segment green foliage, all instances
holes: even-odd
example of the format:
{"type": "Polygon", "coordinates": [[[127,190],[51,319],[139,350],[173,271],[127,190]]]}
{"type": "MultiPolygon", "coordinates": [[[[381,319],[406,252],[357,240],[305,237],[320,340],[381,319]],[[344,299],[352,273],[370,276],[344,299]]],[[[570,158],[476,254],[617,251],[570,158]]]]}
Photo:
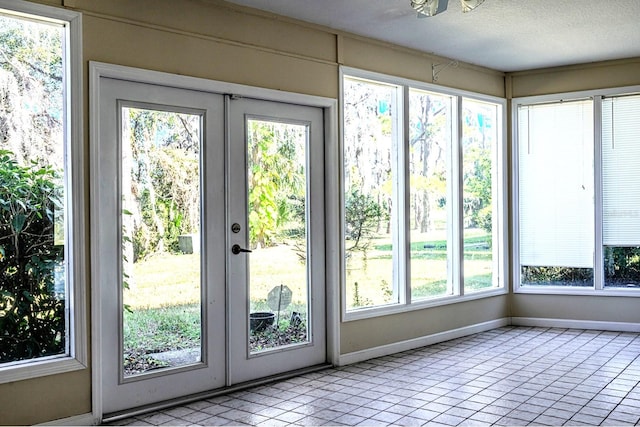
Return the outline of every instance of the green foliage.
{"type": "Polygon", "coordinates": [[[125,353],[135,353],[143,350],[147,353],[157,353],[167,351],[200,347],[201,323],[201,313],[199,304],[189,304],[150,309],[131,310],[124,313],[123,336],[124,349],[125,353]]]}
{"type": "Polygon", "coordinates": [[[62,61],[61,57],[62,49],[62,39],[63,33],[59,27],[50,26],[4,16],[0,16],[0,46],[2,46],[2,55],[0,55],[0,65],[3,69],[13,72],[19,79],[20,87],[28,89],[32,81],[48,82],[44,89],[46,95],[60,92],[62,88],[62,61]]]}
{"type": "Polygon", "coordinates": [[[199,139],[199,116],[193,115],[129,108],[127,112],[128,121],[123,124],[124,133],[128,135],[130,154],[130,159],[124,164],[129,170],[131,181],[131,193],[125,195],[125,204],[133,214],[126,223],[131,231],[134,262],[159,252],[179,252],[178,239],[180,235],[196,233],[200,228],[199,139]]]}
{"type": "MultiPolygon", "coordinates": [[[[164,246],[168,251],[175,253],[179,252],[178,241],[178,235],[194,233],[199,230],[200,200],[199,187],[199,166],[197,157],[185,149],[179,148],[162,148],[151,151],[150,156],[152,171],[151,175],[153,184],[156,191],[156,213],[162,219],[164,232],[163,236],[164,246]]],[[[171,134],[171,138],[176,138],[175,134],[171,134]]]]}
{"type": "Polygon", "coordinates": [[[581,286],[590,285],[593,280],[593,269],[588,268],[555,267],[539,266],[522,266],[522,283],[529,284],[533,284],[552,285],[556,284],[560,285],[581,286]]]}
{"type": "Polygon", "coordinates": [[[359,282],[354,282],[353,286],[354,290],[353,295],[352,307],[360,307],[373,305],[373,302],[369,299],[360,295],[360,287],[358,283],[359,282]]]}
{"type": "Polygon", "coordinates": [[[285,236],[288,231],[301,235],[301,229],[288,230],[295,221],[304,225],[305,211],[305,187],[304,152],[298,144],[301,138],[299,127],[259,121],[250,121],[248,143],[249,163],[248,190],[250,243],[252,247],[269,247],[276,243],[277,239],[285,236]]]}
{"type": "Polygon", "coordinates": [[[463,208],[468,222],[467,227],[474,228],[479,227],[490,233],[492,229],[492,187],[491,164],[491,154],[489,149],[484,149],[476,147],[471,147],[465,155],[464,188],[464,193],[463,208]]]}
{"type": "Polygon", "coordinates": [[[26,166],[19,166],[11,152],[2,149],[0,156],[0,264],[0,363],[57,354],[65,352],[65,295],[55,291],[55,272],[60,270],[64,257],[64,247],[54,243],[55,210],[63,210],[63,199],[60,175],[50,167],[41,166],[34,162],[26,166]]]}
{"type": "Polygon", "coordinates": [[[350,251],[360,250],[367,251],[371,237],[376,233],[380,221],[386,219],[386,210],[371,195],[363,193],[355,187],[345,194],[345,224],[346,228],[345,232],[346,238],[350,240],[352,244],[345,250],[350,251]]]}
{"type": "Polygon", "coordinates": [[[1,148],[12,150],[19,163],[23,164],[34,158],[62,159],[62,146],[59,142],[62,134],[63,112],[63,78],[62,43],[64,31],[61,26],[38,23],[30,20],[0,15],[0,138],[1,148]]]}
{"type": "Polygon", "coordinates": [[[615,285],[640,284],[640,247],[604,247],[605,280],[607,285],[615,285]]]}

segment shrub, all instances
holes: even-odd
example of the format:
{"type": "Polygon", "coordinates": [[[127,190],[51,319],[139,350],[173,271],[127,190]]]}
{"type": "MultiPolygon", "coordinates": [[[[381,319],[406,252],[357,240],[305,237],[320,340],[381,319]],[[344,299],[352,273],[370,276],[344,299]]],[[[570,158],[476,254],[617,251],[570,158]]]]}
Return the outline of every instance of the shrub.
{"type": "Polygon", "coordinates": [[[64,244],[56,245],[54,236],[55,226],[54,210],[63,208],[61,179],[59,174],[51,168],[33,162],[25,166],[18,165],[11,152],[0,149],[0,363],[63,353],[65,348],[65,314],[64,291],[56,292],[54,274],[61,269],[64,256],[64,244]]]}
{"type": "Polygon", "coordinates": [[[351,243],[347,249],[354,251],[359,249],[367,251],[370,240],[376,232],[381,220],[386,219],[383,207],[377,203],[373,196],[363,193],[357,189],[353,188],[345,195],[345,222],[346,228],[345,233],[347,239],[351,240],[351,243]]]}

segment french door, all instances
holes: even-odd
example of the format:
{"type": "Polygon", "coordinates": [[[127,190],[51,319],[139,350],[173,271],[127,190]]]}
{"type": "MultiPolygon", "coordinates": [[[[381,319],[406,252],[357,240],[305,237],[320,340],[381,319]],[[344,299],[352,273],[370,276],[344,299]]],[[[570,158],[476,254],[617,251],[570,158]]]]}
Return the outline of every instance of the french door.
{"type": "Polygon", "coordinates": [[[229,296],[234,308],[229,314],[229,348],[231,356],[229,363],[229,382],[236,383],[324,362],[326,358],[325,338],[324,239],[323,144],[322,109],[248,99],[230,100],[229,109],[229,183],[227,197],[231,235],[228,244],[232,249],[229,261],[229,296]]]}
{"type": "Polygon", "coordinates": [[[99,136],[93,147],[92,162],[93,279],[99,332],[98,343],[102,414],[110,414],[326,362],[324,264],[323,127],[322,109],[282,103],[244,99],[206,92],[100,77],[97,122],[99,136]]]}

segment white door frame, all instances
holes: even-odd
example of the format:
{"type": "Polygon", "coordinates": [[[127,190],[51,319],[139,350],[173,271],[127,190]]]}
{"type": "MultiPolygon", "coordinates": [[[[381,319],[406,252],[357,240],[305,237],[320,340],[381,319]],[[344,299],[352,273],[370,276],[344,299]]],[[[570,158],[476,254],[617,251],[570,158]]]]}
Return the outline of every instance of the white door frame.
{"type": "MultiPolygon", "coordinates": [[[[339,326],[340,318],[339,285],[341,260],[339,256],[340,233],[341,225],[339,214],[340,189],[339,184],[339,163],[340,159],[338,137],[338,104],[336,99],[273,90],[179,75],[97,62],[89,62],[89,89],[90,157],[91,171],[96,170],[100,127],[99,107],[101,78],[111,78],[221,94],[232,94],[257,99],[318,107],[324,109],[325,159],[325,222],[326,244],[325,252],[326,276],[326,308],[327,362],[337,365],[339,357],[339,326]]],[[[94,418],[99,421],[103,416],[102,399],[102,388],[103,382],[101,370],[102,357],[100,295],[98,287],[101,267],[99,253],[98,228],[96,222],[92,221],[90,229],[91,243],[91,274],[92,410],[94,418]]],[[[91,172],[90,187],[92,194],[97,188],[98,184],[96,175],[91,172]]],[[[96,206],[92,198],[90,211],[95,212],[96,206]]]]}

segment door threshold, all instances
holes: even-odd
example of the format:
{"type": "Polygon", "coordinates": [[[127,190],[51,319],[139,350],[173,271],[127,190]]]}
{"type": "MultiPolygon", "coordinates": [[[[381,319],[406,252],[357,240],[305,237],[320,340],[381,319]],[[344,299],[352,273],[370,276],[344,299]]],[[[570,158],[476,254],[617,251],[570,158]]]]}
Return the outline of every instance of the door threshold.
{"type": "Polygon", "coordinates": [[[302,375],[332,368],[333,364],[325,363],[288,372],[245,382],[239,384],[199,393],[194,394],[147,405],[107,414],[102,417],[102,423],[112,423],[123,419],[173,407],[183,405],[197,401],[211,398],[254,387],[295,377],[302,375]]]}

